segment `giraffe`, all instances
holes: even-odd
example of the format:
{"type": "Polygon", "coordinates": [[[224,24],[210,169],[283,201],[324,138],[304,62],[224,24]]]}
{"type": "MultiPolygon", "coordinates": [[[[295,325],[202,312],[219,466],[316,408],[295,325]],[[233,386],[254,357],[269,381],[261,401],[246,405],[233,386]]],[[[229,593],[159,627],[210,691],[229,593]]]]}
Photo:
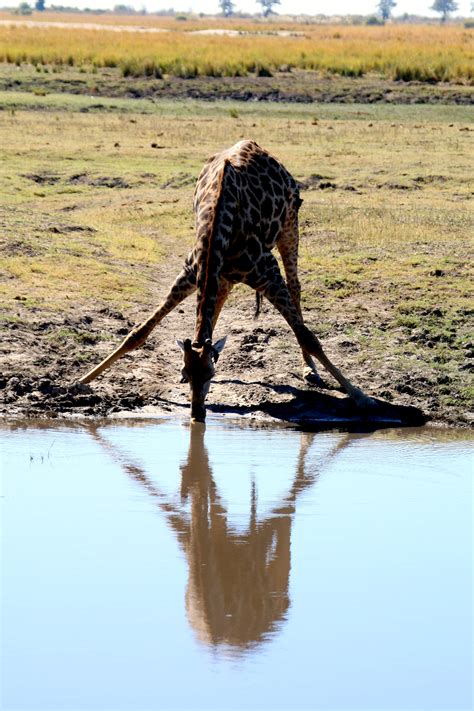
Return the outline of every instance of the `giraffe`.
{"type": "Polygon", "coordinates": [[[205,421],[205,402],[218,358],[224,347],[226,337],[213,344],[212,335],[221,310],[234,285],[241,282],[254,289],[257,295],[257,311],[262,295],[279,311],[293,331],[302,350],[304,379],[323,387],[314,362],[313,355],[334,378],[359,407],[371,407],[374,401],[353,385],[327,357],[318,339],[304,323],[300,303],[301,288],[298,276],[298,212],[302,203],[296,181],[278,160],[252,140],[243,140],[226,150],[209,158],[200,172],[194,194],[196,237],[195,244],[164,300],[148,318],[129,333],[117,349],[80,379],[80,383],[89,383],[119,358],[142,345],[153,329],[190,294],[197,290],[197,303],[194,338],[177,342],[183,355],[182,382],[188,382],[190,387],[191,417],[193,421],[205,421]],[[277,260],[272,251],[276,245],[280,254],[286,278],[282,276],[277,260]]]}

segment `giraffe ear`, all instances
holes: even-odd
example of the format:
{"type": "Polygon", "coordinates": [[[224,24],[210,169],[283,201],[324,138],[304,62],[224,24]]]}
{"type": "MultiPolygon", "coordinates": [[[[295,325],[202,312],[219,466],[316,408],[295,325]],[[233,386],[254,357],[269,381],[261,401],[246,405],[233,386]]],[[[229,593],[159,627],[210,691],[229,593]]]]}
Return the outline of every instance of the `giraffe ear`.
{"type": "Polygon", "coordinates": [[[224,337],[220,339],[216,342],[213,344],[213,348],[220,354],[222,351],[225,345],[228,336],[224,336],[224,337]]]}
{"type": "Polygon", "coordinates": [[[180,340],[176,340],[176,343],[180,350],[184,352],[191,350],[191,343],[190,339],[186,339],[184,342],[180,340]]]}
{"type": "Polygon", "coordinates": [[[216,363],[218,359],[220,354],[224,348],[227,339],[227,335],[213,344],[214,360],[216,363]]]}

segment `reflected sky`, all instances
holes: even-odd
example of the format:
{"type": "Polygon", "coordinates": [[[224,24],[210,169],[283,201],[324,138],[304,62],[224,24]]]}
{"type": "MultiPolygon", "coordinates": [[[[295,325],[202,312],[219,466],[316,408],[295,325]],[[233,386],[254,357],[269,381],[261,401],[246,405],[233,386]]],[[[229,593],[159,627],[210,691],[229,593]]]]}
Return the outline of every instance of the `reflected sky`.
{"type": "Polygon", "coordinates": [[[107,425],[11,426],[0,431],[2,458],[2,639],[3,709],[471,709],[472,577],[472,440],[452,432],[393,430],[371,434],[317,433],[242,428],[210,419],[207,428],[170,421],[137,421],[107,425]]]}

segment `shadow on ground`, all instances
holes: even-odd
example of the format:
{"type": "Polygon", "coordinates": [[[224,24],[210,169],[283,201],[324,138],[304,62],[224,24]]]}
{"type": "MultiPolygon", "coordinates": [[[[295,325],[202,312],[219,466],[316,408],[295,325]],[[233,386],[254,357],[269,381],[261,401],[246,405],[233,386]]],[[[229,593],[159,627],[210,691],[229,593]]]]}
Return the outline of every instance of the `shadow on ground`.
{"type": "Polygon", "coordinates": [[[374,405],[368,409],[361,409],[348,397],[342,397],[315,391],[305,390],[286,385],[271,385],[258,382],[248,383],[238,380],[220,380],[220,384],[233,385],[261,385],[274,391],[291,395],[291,399],[284,402],[277,402],[266,400],[254,405],[244,406],[208,405],[207,410],[212,413],[243,415],[262,414],[281,421],[310,428],[320,428],[326,426],[388,426],[392,425],[403,426],[420,426],[427,422],[428,418],[419,408],[394,404],[372,397],[374,405]]]}
{"type": "MultiPolygon", "coordinates": [[[[419,426],[427,423],[428,417],[417,407],[398,405],[372,398],[373,406],[366,409],[359,408],[349,397],[339,394],[328,394],[315,389],[303,389],[287,384],[273,384],[261,381],[243,381],[239,379],[217,379],[213,382],[229,395],[233,393],[233,401],[207,402],[207,413],[247,418],[263,422],[277,421],[307,429],[317,429],[333,427],[354,428],[369,428],[389,426],[419,426]]],[[[100,386],[96,391],[88,385],[61,386],[46,378],[38,380],[10,378],[8,389],[4,389],[4,408],[0,408],[0,414],[9,417],[107,417],[112,415],[143,412],[144,415],[189,415],[189,403],[172,388],[153,393],[137,393],[135,386],[104,391],[100,386]]]]}

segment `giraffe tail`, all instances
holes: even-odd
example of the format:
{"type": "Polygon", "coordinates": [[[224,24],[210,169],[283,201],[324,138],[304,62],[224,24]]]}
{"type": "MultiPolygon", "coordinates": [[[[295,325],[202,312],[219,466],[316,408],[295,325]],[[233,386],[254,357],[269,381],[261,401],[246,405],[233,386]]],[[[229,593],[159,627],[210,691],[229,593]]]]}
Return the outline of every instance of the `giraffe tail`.
{"type": "Polygon", "coordinates": [[[258,319],[259,316],[261,311],[261,307],[263,300],[263,296],[260,292],[256,291],[255,309],[254,312],[254,319],[258,319]]]}

